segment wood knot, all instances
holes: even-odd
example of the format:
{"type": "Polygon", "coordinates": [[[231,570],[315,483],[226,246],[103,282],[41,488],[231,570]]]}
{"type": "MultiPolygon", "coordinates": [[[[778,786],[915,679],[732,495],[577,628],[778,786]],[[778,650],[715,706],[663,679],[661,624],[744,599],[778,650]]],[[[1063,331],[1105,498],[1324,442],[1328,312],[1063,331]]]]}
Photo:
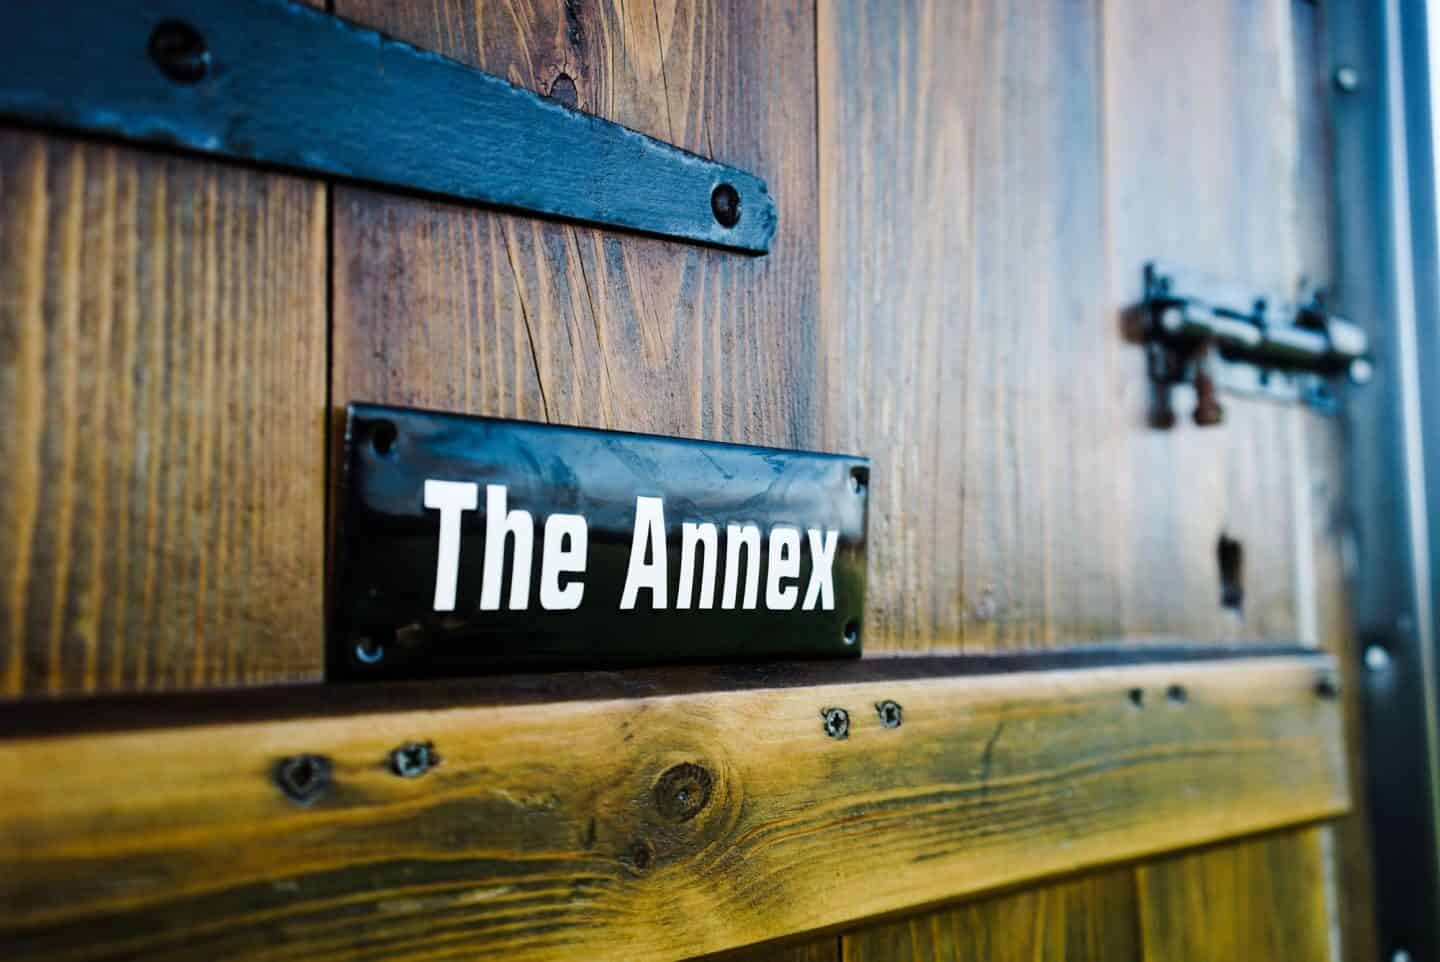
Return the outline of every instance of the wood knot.
{"type": "Polygon", "coordinates": [[[574,80],[569,74],[562,71],[552,81],[548,94],[549,98],[557,101],[572,109],[578,109],[579,103],[578,89],[574,80]]]}
{"type": "Polygon", "coordinates": [[[713,784],[713,777],[707,769],[700,765],[688,762],[675,765],[663,773],[655,785],[654,792],[657,808],[665,818],[678,822],[688,821],[697,815],[709,801],[713,784]]]}

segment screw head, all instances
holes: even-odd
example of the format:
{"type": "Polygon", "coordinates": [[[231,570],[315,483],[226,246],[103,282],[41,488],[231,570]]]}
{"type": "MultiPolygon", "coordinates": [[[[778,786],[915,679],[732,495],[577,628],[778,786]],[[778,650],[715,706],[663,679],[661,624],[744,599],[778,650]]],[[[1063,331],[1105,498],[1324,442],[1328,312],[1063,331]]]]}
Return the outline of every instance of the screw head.
{"type": "Polygon", "coordinates": [[[1355,385],[1360,386],[1367,384],[1372,380],[1374,373],[1373,363],[1368,358],[1356,358],[1350,362],[1347,372],[1350,382],[1355,385]]]}
{"type": "Polygon", "coordinates": [[[717,222],[727,229],[735,226],[740,218],[740,198],[737,190],[731,185],[727,183],[718,184],[713,190],[711,198],[712,212],[717,222]]]}
{"type": "Polygon", "coordinates": [[[169,20],[156,26],[149,39],[148,52],[152,60],[169,79],[177,83],[188,85],[198,83],[207,73],[211,63],[211,56],[203,37],[189,24],[176,20],[169,20]]]}
{"type": "Polygon", "coordinates": [[[887,699],[876,704],[875,708],[883,727],[890,729],[895,729],[901,726],[903,718],[902,706],[892,700],[887,699]]]}
{"type": "Polygon", "coordinates": [[[850,722],[848,713],[844,708],[833,707],[824,709],[821,713],[825,733],[831,738],[842,740],[848,737],[850,722]]]}
{"type": "Polygon", "coordinates": [[[301,805],[310,805],[328,789],[331,779],[331,763],[327,757],[310,754],[285,757],[277,764],[274,779],[282,791],[291,801],[301,805]]]}
{"type": "Polygon", "coordinates": [[[1391,657],[1388,651],[1379,645],[1372,645],[1367,647],[1364,657],[1364,662],[1367,669],[1373,672],[1380,672],[1388,669],[1391,664],[1391,657]]]}
{"type": "Polygon", "coordinates": [[[1392,953],[1391,958],[1391,962],[1413,962],[1411,954],[1407,950],[1399,949],[1392,953]]]}
{"type": "Polygon", "coordinates": [[[1358,71],[1354,66],[1342,65],[1336,69],[1334,76],[1335,85],[1341,91],[1347,93],[1354,93],[1360,87],[1360,76],[1358,71]]]}
{"type": "Polygon", "coordinates": [[[439,762],[439,757],[435,750],[432,742],[410,742],[393,749],[389,757],[389,767],[393,774],[405,778],[417,778],[434,768],[439,762]]]}

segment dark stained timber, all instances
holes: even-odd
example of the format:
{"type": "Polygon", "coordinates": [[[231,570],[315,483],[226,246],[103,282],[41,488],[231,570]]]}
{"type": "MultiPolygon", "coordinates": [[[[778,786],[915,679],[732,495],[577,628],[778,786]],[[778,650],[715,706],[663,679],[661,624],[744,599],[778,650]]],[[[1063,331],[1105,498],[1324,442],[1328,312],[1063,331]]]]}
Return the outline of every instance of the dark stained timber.
{"type": "Polygon", "coordinates": [[[0,116],[472,201],[754,253],[767,252],[776,228],[776,208],[762,179],[596,117],[580,113],[491,75],[288,0],[220,0],[198,5],[178,0],[94,0],[56,5],[36,0],[8,4],[0,40],[0,116]]]}

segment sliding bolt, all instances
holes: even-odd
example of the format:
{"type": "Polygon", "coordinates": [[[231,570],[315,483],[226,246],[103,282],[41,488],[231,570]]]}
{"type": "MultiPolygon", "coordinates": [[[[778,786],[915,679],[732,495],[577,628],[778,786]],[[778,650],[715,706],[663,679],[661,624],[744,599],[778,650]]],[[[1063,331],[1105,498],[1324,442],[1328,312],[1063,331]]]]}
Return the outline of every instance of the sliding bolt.
{"type": "Polygon", "coordinates": [[[1219,401],[1217,388],[1213,373],[1212,346],[1206,344],[1197,358],[1194,382],[1196,393],[1196,405],[1193,415],[1194,423],[1198,426],[1214,426],[1223,422],[1223,409],[1219,401]]]}

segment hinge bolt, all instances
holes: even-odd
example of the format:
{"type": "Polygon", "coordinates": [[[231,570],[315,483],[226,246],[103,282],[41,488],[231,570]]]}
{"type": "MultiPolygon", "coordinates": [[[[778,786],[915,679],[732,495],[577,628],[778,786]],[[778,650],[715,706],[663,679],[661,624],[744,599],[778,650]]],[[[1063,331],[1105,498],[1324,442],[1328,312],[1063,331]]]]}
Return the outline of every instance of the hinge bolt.
{"type": "Polygon", "coordinates": [[[1386,649],[1378,645],[1371,645],[1365,650],[1364,661],[1366,668],[1372,672],[1380,672],[1389,668],[1391,664],[1391,657],[1386,649]]]}

